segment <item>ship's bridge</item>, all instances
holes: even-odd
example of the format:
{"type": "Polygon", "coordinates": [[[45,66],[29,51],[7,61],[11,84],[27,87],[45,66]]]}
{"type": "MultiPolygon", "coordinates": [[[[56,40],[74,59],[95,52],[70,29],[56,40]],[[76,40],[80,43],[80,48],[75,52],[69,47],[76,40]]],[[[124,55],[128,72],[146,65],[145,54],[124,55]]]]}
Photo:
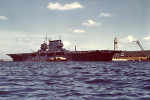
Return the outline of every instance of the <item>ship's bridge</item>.
{"type": "Polygon", "coordinates": [[[63,48],[63,44],[61,40],[52,40],[54,41],[49,41],[49,52],[59,52],[63,50],[62,46],[63,48]]]}

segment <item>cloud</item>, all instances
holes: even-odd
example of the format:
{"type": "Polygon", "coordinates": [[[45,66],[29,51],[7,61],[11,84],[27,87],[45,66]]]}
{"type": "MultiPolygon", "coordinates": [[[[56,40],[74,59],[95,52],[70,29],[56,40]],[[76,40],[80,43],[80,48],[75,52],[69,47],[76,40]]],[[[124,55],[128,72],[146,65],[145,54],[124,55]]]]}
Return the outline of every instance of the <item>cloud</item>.
{"type": "Polygon", "coordinates": [[[69,28],[68,31],[72,31],[72,28],[69,28]]]}
{"type": "Polygon", "coordinates": [[[128,36],[128,37],[120,39],[120,42],[125,43],[130,43],[138,39],[136,38],[135,38],[131,35],[128,36]]]}
{"type": "Polygon", "coordinates": [[[88,26],[86,27],[95,26],[100,26],[102,24],[100,23],[95,22],[92,20],[88,20],[87,22],[83,23],[83,26],[88,26]]]}
{"type": "Polygon", "coordinates": [[[80,3],[76,2],[68,4],[63,4],[65,5],[58,3],[51,3],[51,1],[47,7],[48,9],[55,10],[59,10],[64,11],[69,10],[82,9],[83,7],[80,3]]]}
{"type": "Polygon", "coordinates": [[[118,48],[120,48],[125,47],[121,44],[118,44],[118,48]]]}
{"type": "Polygon", "coordinates": [[[0,16],[0,20],[7,20],[8,18],[4,16],[0,16]]]}
{"type": "Polygon", "coordinates": [[[68,29],[68,31],[70,31],[74,33],[84,33],[85,31],[86,30],[77,29],[71,30],[73,29],[68,29]]]}
{"type": "Polygon", "coordinates": [[[76,29],[71,32],[78,33],[84,33],[85,31],[86,30],[82,30],[76,29]]]}
{"type": "Polygon", "coordinates": [[[143,39],[149,41],[150,40],[150,36],[146,36],[148,37],[144,37],[143,39]]]}
{"type": "Polygon", "coordinates": [[[15,40],[18,42],[32,42],[33,37],[34,38],[36,37],[26,36],[22,36],[24,37],[20,37],[15,40]],[[32,38],[32,39],[31,39],[31,38],[32,38]]]}
{"type": "Polygon", "coordinates": [[[70,44],[71,43],[67,41],[63,41],[64,46],[69,46],[70,44]]]}
{"type": "Polygon", "coordinates": [[[133,42],[133,38],[134,40],[133,36],[129,35],[131,36],[129,36],[125,39],[129,40],[129,42],[133,42]]]}
{"type": "Polygon", "coordinates": [[[111,17],[114,16],[109,13],[100,13],[99,17],[111,17]]]}

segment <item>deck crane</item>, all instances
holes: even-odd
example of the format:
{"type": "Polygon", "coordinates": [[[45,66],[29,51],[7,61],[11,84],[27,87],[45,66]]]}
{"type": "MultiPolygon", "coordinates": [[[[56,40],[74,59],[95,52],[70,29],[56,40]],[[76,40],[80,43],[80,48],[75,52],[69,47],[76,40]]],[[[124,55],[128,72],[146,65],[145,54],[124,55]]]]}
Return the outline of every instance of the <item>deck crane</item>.
{"type": "Polygon", "coordinates": [[[133,43],[137,43],[141,50],[144,51],[144,49],[140,43],[138,39],[137,41],[133,41],[133,43]]]}
{"type": "Polygon", "coordinates": [[[144,52],[144,49],[140,43],[138,39],[137,41],[133,41],[133,43],[137,43],[140,48],[143,52],[143,56],[144,54],[146,58],[147,56],[147,60],[150,61],[150,55],[146,52],[144,52]]]}

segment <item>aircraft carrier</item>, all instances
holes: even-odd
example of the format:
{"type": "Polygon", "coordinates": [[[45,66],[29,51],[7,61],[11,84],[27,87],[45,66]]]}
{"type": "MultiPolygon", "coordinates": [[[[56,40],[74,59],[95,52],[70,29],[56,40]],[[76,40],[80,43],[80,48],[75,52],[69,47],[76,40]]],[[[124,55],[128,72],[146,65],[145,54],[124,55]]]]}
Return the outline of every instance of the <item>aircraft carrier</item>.
{"type": "Polygon", "coordinates": [[[10,54],[6,54],[9,56],[14,60],[12,61],[19,62],[17,61],[22,62],[35,62],[52,61],[112,61],[113,55],[116,53],[121,53],[121,51],[113,50],[97,50],[81,51],[76,51],[76,47],[75,45],[75,50],[73,51],[66,50],[66,49],[62,47],[64,46],[61,40],[49,40],[49,44],[47,46],[47,41],[45,44],[45,40],[41,45],[40,50],[36,51],[38,52],[26,53],[22,53],[10,54]]]}

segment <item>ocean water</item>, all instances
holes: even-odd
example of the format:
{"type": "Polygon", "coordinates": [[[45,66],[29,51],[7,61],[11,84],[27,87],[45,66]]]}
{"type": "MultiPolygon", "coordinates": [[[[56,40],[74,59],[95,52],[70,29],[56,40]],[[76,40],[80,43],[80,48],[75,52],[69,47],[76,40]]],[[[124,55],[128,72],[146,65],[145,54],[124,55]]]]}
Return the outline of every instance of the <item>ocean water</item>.
{"type": "Polygon", "coordinates": [[[0,62],[0,100],[150,100],[150,62],[0,62]]]}

